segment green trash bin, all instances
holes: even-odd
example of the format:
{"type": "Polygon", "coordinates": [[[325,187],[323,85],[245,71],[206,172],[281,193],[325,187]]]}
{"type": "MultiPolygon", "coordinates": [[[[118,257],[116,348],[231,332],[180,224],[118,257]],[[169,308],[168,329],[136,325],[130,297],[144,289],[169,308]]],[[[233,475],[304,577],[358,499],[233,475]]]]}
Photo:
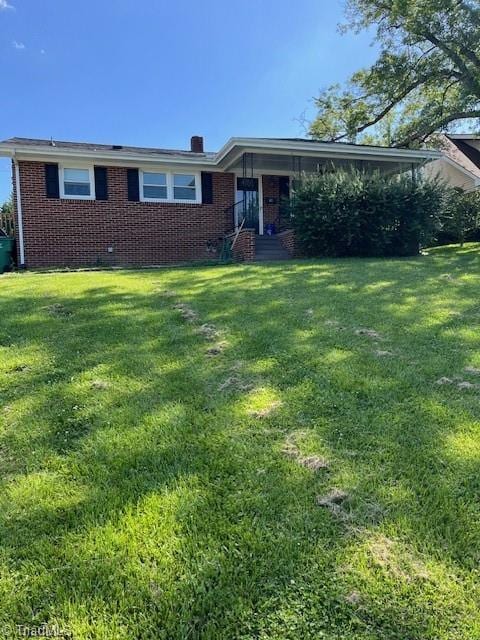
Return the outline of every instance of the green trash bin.
{"type": "Polygon", "coordinates": [[[0,274],[10,267],[12,263],[12,256],[14,239],[10,237],[0,235],[0,274]]]}

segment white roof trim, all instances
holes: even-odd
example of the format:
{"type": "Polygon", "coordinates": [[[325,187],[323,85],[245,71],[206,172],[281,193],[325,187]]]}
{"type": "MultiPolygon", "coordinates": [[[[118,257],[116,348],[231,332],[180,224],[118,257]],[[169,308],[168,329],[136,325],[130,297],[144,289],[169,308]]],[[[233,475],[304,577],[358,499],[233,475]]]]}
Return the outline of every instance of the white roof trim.
{"type": "Polygon", "coordinates": [[[178,156],[171,154],[158,154],[150,156],[146,154],[140,154],[133,152],[124,152],[120,153],[116,151],[73,149],[54,147],[48,148],[44,146],[40,146],[36,147],[32,145],[24,146],[20,144],[0,143],[0,156],[13,157],[17,157],[21,156],[21,159],[48,159],[53,157],[60,158],[84,158],[117,161],[125,163],[139,162],[147,164],[158,163],[196,165],[202,166],[209,165],[215,166],[215,159],[211,157],[195,158],[178,156]]]}
{"type": "Polygon", "coordinates": [[[442,156],[441,152],[433,150],[413,150],[353,145],[338,143],[290,141],[286,140],[275,140],[256,138],[231,138],[220,150],[217,154],[217,162],[220,163],[236,146],[247,152],[254,152],[260,150],[272,152],[281,152],[293,154],[316,155],[339,157],[364,156],[381,158],[391,160],[400,160],[414,162],[422,162],[428,160],[433,160],[442,156]]]}
{"type": "Polygon", "coordinates": [[[19,143],[0,143],[0,156],[15,157],[19,159],[46,160],[53,158],[76,159],[93,159],[121,164],[163,164],[205,167],[224,171],[244,153],[269,153],[275,155],[290,155],[317,156],[329,158],[350,158],[363,159],[374,158],[378,160],[417,163],[422,163],[442,157],[440,152],[432,150],[413,150],[350,145],[339,143],[309,142],[255,138],[234,138],[229,139],[219,152],[202,158],[160,153],[153,155],[125,151],[121,152],[106,150],[74,149],[29,145],[19,143]],[[227,157],[232,151],[236,151],[234,160],[227,157]]]}
{"type": "Polygon", "coordinates": [[[470,171],[462,165],[453,159],[444,154],[440,160],[445,160],[449,164],[453,166],[458,170],[466,175],[473,180],[476,186],[480,184],[480,177],[479,177],[470,171]]]}
{"type": "Polygon", "coordinates": [[[457,139],[474,140],[480,140],[480,135],[474,134],[445,134],[447,138],[457,139]]]}

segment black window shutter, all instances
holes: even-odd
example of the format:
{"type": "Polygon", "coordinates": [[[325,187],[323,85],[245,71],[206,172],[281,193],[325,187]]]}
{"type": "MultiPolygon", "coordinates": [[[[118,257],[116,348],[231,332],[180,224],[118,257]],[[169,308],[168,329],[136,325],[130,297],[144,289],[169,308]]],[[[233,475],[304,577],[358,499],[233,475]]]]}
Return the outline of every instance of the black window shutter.
{"type": "Polygon", "coordinates": [[[128,201],[140,201],[139,186],[139,174],[138,169],[134,168],[128,168],[127,171],[128,197],[128,201]]]}
{"type": "Polygon", "coordinates": [[[54,198],[58,199],[60,197],[59,188],[59,175],[58,164],[45,164],[45,176],[46,194],[47,198],[54,198]]]}
{"type": "Polygon", "coordinates": [[[96,200],[108,200],[107,170],[105,167],[100,167],[96,166],[94,167],[95,189],[95,196],[96,200]]]}
{"type": "Polygon", "coordinates": [[[202,196],[202,204],[213,204],[213,178],[212,173],[202,172],[201,176],[202,196]]]}
{"type": "Polygon", "coordinates": [[[280,176],[279,179],[279,189],[280,197],[285,198],[289,198],[290,192],[290,180],[289,176],[280,176]]]}

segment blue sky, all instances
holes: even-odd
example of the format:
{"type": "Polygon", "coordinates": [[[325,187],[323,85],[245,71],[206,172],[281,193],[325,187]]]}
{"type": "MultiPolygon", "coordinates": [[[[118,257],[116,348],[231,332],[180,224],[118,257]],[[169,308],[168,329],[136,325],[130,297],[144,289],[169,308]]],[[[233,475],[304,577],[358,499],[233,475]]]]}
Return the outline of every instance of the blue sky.
{"type": "MultiPolygon", "coordinates": [[[[367,34],[341,36],[336,28],[343,16],[342,0],[298,0],[293,4],[284,0],[245,0],[234,5],[224,0],[141,0],[83,0],[79,2],[53,0],[0,0],[0,45],[2,64],[0,139],[16,136],[181,148],[188,148],[191,134],[204,135],[206,150],[215,151],[231,136],[293,137],[305,134],[298,120],[305,110],[308,118],[314,115],[312,99],[322,87],[345,80],[351,72],[373,61],[375,53],[367,34]]],[[[8,197],[10,190],[10,162],[0,158],[0,202],[8,197]]]]}

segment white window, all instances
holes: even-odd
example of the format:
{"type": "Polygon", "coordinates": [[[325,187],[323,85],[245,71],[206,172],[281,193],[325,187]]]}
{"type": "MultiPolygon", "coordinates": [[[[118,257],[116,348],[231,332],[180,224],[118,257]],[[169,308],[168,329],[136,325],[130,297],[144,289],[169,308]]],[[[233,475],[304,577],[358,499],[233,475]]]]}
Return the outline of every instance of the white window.
{"type": "Polygon", "coordinates": [[[143,196],[145,199],[160,200],[167,200],[167,175],[164,173],[143,172],[143,196]]]}
{"type": "Polygon", "coordinates": [[[89,167],[66,167],[62,167],[60,185],[62,198],[77,199],[94,199],[94,191],[93,168],[89,167]]]}
{"type": "Polygon", "coordinates": [[[189,200],[196,201],[196,179],[195,175],[181,174],[173,174],[173,196],[174,200],[189,200]]]}
{"type": "Polygon", "coordinates": [[[195,173],[186,174],[182,173],[141,171],[139,172],[140,186],[140,197],[142,201],[163,202],[170,202],[197,203],[201,203],[201,194],[199,174],[195,173]]]}

